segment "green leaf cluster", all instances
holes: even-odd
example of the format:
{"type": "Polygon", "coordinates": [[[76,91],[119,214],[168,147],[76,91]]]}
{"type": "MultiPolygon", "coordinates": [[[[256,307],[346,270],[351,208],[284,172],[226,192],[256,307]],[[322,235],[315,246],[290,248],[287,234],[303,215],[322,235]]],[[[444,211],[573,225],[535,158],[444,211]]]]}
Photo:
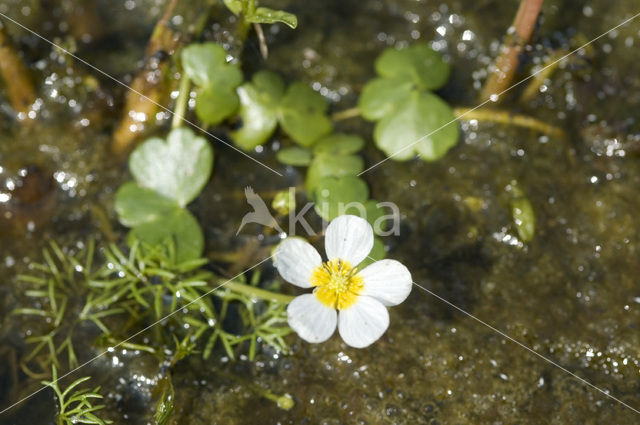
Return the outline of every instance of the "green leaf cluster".
{"type": "Polygon", "coordinates": [[[149,138],[133,151],[129,159],[129,168],[136,181],[126,183],[116,192],[115,207],[120,223],[131,228],[130,239],[137,239],[152,245],[158,245],[168,238],[175,240],[178,260],[183,261],[198,258],[202,253],[204,246],[204,240],[201,228],[197,221],[185,206],[198,196],[210,177],[213,165],[213,150],[205,139],[197,136],[188,128],[176,128],[171,131],[166,140],[158,138],[149,138]]]}
{"type": "Polygon", "coordinates": [[[258,23],[271,24],[279,22],[283,23],[294,29],[297,27],[297,17],[290,13],[282,11],[270,9],[265,7],[257,7],[257,3],[256,0],[223,0],[228,9],[237,16],[241,16],[247,23],[258,23]]]}
{"type": "Polygon", "coordinates": [[[274,132],[279,124],[284,132],[290,136],[293,141],[304,147],[308,147],[312,145],[323,136],[329,134],[333,128],[331,120],[327,116],[328,105],[323,97],[305,84],[300,82],[294,82],[286,88],[281,77],[270,71],[259,71],[253,76],[252,80],[238,87],[237,91],[240,101],[239,115],[241,122],[240,128],[232,133],[232,137],[236,145],[245,150],[250,150],[266,142],[274,132]]]}
{"type": "Polygon", "coordinates": [[[192,44],[181,50],[182,66],[186,75],[196,86],[196,103],[195,110],[198,117],[202,122],[211,125],[216,125],[235,113],[239,104],[239,99],[234,89],[244,81],[239,65],[227,62],[227,55],[224,49],[216,43],[209,42],[201,44],[192,44]]]}
{"type": "Polygon", "coordinates": [[[89,283],[92,277],[95,251],[93,243],[89,243],[84,250],[72,255],[64,252],[53,240],[43,251],[44,263],[32,263],[30,267],[34,274],[18,276],[19,281],[28,285],[24,292],[28,300],[32,300],[32,306],[15,308],[11,313],[23,316],[31,334],[24,340],[31,347],[20,360],[21,369],[32,378],[45,378],[53,366],[60,367],[64,365],[69,369],[75,368],[79,364],[74,334],[83,324],[91,323],[102,332],[108,333],[109,329],[105,320],[124,311],[117,307],[111,308],[100,303],[98,294],[93,291],[89,283]],[[80,297],[83,305],[77,306],[75,302],[80,297]]]}
{"type": "MultiPolygon", "coordinates": [[[[290,147],[280,150],[277,155],[278,160],[286,165],[299,166],[308,166],[305,184],[307,195],[314,203],[315,212],[329,222],[340,215],[347,214],[357,215],[366,218],[373,226],[377,219],[384,215],[384,211],[377,207],[378,202],[369,198],[369,190],[367,184],[357,175],[364,170],[364,160],[356,154],[363,148],[365,143],[362,137],[354,134],[334,133],[320,139],[309,148],[297,147],[290,147]]],[[[374,251],[378,259],[384,258],[384,245],[376,238],[378,247],[383,247],[374,251]]]]}
{"type": "Polygon", "coordinates": [[[245,348],[253,360],[260,343],[265,343],[284,353],[289,349],[283,338],[292,331],[287,325],[286,306],[289,297],[258,288],[261,275],[255,271],[250,282],[240,275],[233,281],[221,278],[202,268],[209,261],[201,258],[180,262],[174,242],[169,240],[160,245],[151,245],[134,240],[127,254],[112,244],[100,250],[99,264],[95,264],[96,251],[93,244],[88,244],[86,250],[76,253],[66,253],[52,242],[50,248],[44,250],[44,264],[32,263],[33,275],[20,276],[20,280],[29,286],[24,292],[36,307],[17,308],[12,312],[34,320],[27,322],[32,335],[25,341],[34,348],[21,359],[21,369],[33,377],[46,377],[52,365],[73,368],[78,365],[76,344],[95,340],[85,338],[81,340],[74,336],[79,329],[87,330],[90,323],[94,325],[93,329],[101,334],[99,341],[106,345],[118,344],[124,348],[139,350],[160,355],[164,352],[163,347],[177,346],[174,362],[192,352],[191,344],[199,344],[203,357],[208,358],[219,341],[230,358],[234,358],[238,350],[245,348]],[[172,324],[165,333],[157,328],[142,333],[134,340],[122,342],[131,335],[165,318],[172,324]],[[228,315],[240,318],[241,326],[233,323],[233,330],[228,329],[225,321],[228,315]],[[189,347],[175,344],[176,336],[189,347]],[[137,342],[151,339],[151,343],[137,342]],[[61,357],[66,353],[67,362],[61,357]],[[179,314],[168,315],[179,310],[179,314]]]}
{"type": "Polygon", "coordinates": [[[113,421],[100,419],[95,413],[104,408],[104,405],[93,405],[93,401],[102,399],[104,397],[99,394],[100,386],[96,387],[92,390],[88,389],[78,389],[78,386],[91,379],[90,377],[84,377],[76,380],[63,390],[59,386],[56,366],[52,366],[52,381],[43,381],[42,384],[53,389],[56,398],[58,403],[57,416],[57,425],[64,425],[87,424],[102,425],[111,424],[113,421]]]}
{"type": "Polygon", "coordinates": [[[450,72],[448,63],[444,62],[440,55],[425,44],[415,44],[403,49],[387,48],[375,61],[375,68],[379,77],[372,80],[365,85],[360,97],[358,106],[363,117],[368,120],[376,122],[374,133],[374,142],[391,159],[402,161],[411,159],[417,154],[427,161],[433,161],[442,157],[457,143],[459,131],[452,109],[441,99],[430,91],[441,87],[447,80],[450,72]]]}

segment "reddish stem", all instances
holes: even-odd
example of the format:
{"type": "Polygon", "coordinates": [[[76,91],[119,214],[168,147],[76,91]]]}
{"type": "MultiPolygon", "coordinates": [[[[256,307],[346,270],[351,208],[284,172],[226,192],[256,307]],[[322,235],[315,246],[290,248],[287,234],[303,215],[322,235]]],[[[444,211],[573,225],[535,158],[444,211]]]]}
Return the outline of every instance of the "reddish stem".
{"type": "Polygon", "coordinates": [[[496,60],[494,65],[494,69],[487,80],[480,96],[480,100],[484,101],[488,99],[493,95],[497,95],[506,90],[513,79],[518,66],[518,59],[525,46],[529,41],[533,33],[544,0],[521,0],[520,6],[512,24],[507,33],[507,36],[501,48],[500,54],[496,60]]]}

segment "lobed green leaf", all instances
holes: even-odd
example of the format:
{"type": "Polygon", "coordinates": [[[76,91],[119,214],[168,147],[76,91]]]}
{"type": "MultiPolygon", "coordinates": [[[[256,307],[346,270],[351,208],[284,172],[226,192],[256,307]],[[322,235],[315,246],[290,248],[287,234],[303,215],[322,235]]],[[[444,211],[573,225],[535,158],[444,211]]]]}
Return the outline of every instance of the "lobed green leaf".
{"type": "Polygon", "coordinates": [[[236,145],[245,150],[249,150],[266,142],[276,129],[278,121],[278,107],[284,92],[284,84],[280,76],[270,71],[260,71],[253,76],[252,81],[237,88],[237,92],[240,104],[239,113],[242,125],[238,130],[232,133],[232,137],[236,145]]]}
{"type": "Polygon", "coordinates": [[[427,92],[414,91],[402,105],[377,123],[374,132],[374,140],[377,146],[384,151],[389,158],[400,161],[412,159],[417,152],[425,161],[434,161],[444,156],[450,148],[456,144],[459,136],[459,129],[451,108],[437,96],[427,92]]]}
{"type": "Polygon", "coordinates": [[[379,56],[375,63],[376,72],[381,76],[385,78],[406,82],[410,82],[422,89],[429,90],[434,90],[444,85],[449,77],[450,70],[450,66],[443,60],[441,55],[426,44],[422,43],[418,43],[402,49],[388,48],[379,56]]]}
{"type": "Polygon", "coordinates": [[[310,146],[321,137],[330,133],[333,127],[331,121],[326,114],[328,106],[324,98],[318,93],[305,84],[300,82],[294,82],[288,88],[281,102],[279,120],[284,131],[297,143],[303,146],[310,146]]]}

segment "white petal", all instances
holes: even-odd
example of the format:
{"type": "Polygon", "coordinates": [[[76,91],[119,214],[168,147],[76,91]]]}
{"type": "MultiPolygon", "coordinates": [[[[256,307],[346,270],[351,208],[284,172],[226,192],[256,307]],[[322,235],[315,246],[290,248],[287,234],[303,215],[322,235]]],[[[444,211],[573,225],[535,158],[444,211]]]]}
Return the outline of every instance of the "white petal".
{"type": "Polygon", "coordinates": [[[368,346],[380,338],[387,328],[389,324],[389,316],[386,308],[377,300],[371,297],[365,296],[360,296],[354,305],[344,310],[340,310],[338,325],[339,333],[346,344],[356,348],[363,348],[368,346]]]}
{"type": "Polygon", "coordinates": [[[371,250],[373,245],[373,231],[370,224],[362,218],[351,215],[344,215],[336,218],[329,224],[326,230],[325,241],[325,247],[327,256],[329,260],[338,259],[348,261],[352,266],[356,266],[367,257],[371,250]]]}
{"type": "Polygon", "coordinates": [[[312,294],[307,294],[296,297],[289,305],[287,309],[289,326],[304,340],[311,343],[318,343],[326,341],[332,335],[335,330],[337,321],[337,313],[335,309],[328,307],[323,304],[312,294]]]}
{"type": "Polygon", "coordinates": [[[314,268],[322,264],[322,260],[316,249],[307,242],[299,238],[288,238],[281,242],[276,251],[274,262],[277,269],[281,276],[287,281],[295,285],[304,288],[311,288],[310,277],[314,268]]]}
{"type": "Polygon", "coordinates": [[[375,298],[381,302],[386,306],[391,306],[396,305],[402,302],[408,297],[413,285],[411,275],[408,269],[398,261],[387,259],[383,259],[372,264],[363,269],[360,273],[364,281],[364,289],[361,295],[367,295],[375,298]]]}

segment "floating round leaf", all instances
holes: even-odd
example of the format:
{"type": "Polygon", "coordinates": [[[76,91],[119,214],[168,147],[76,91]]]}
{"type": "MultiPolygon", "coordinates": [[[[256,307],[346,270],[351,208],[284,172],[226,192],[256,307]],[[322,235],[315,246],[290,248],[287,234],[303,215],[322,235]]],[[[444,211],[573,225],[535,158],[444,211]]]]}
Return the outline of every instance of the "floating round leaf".
{"type": "Polygon", "coordinates": [[[154,220],[160,217],[171,213],[176,209],[181,208],[176,201],[165,197],[150,189],[146,188],[142,188],[134,182],[128,182],[121,186],[116,193],[115,198],[115,209],[118,215],[118,219],[121,224],[128,227],[132,227],[142,223],[154,220]]]}
{"type": "Polygon", "coordinates": [[[284,85],[282,79],[275,73],[268,71],[260,71],[253,76],[252,82],[244,84],[237,89],[237,93],[240,100],[240,107],[239,114],[243,125],[236,131],[232,133],[233,140],[241,149],[250,150],[267,141],[277,127],[278,107],[284,91],[284,85]]]}
{"type": "Polygon", "coordinates": [[[156,219],[139,225],[133,228],[129,234],[129,240],[136,239],[151,245],[158,245],[171,238],[175,241],[176,251],[176,258],[179,263],[200,258],[204,248],[204,238],[200,227],[196,219],[186,210],[181,208],[177,208],[170,214],[159,217],[156,219]]]}
{"type": "Polygon", "coordinates": [[[234,89],[242,82],[243,76],[237,64],[228,63],[226,59],[227,54],[223,48],[215,43],[205,43],[203,44],[192,44],[182,50],[182,64],[186,75],[198,86],[196,100],[196,112],[199,119],[208,124],[215,125],[231,115],[236,111],[239,101],[234,89]]]}
{"type": "Polygon", "coordinates": [[[316,156],[312,161],[307,171],[306,188],[308,194],[312,193],[319,180],[329,176],[338,177],[350,175],[356,175],[364,170],[364,162],[361,157],[353,155],[336,156],[332,155],[322,154],[316,156]]]}
{"type": "Polygon", "coordinates": [[[317,213],[324,219],[329,221],[343,214],[351,205],[365,202],[369,195],[369,191],[365,182],[358,177],[349,175],[341,177],[326,177],[319,180],[313,193],[314,207],[317,213]]]}
{"type": "Polygon", "coordinates": [[[425,44],[415,44],[403,49],[388,48],[379,56],[375,63],[375,68],[379,76],[391,79],[407,82],[412,82],[420,88],[429,90],[436,89],[445,84],[449,76],[450,70],[450,66],[442,59],[441,55],[425,44]]]}
{"type": "Polygon", "coordinates": [[[358,107],[363,118],[370,120],[378,120],[383,118],[388,114],[397,109],[409,98],[413,84],[409,81],[395,80],[383,78],[377,78],[366,83],[359,98],[358,107]]]}
{"type": "Polygon", "coordinates": [[[310,146],[321,137],[331,132],[332,128],[332,123],[326,115],[328,106],[324,98],[305,84],[298,82],[294,82],[289,87],[280,105],[280,123],[284,131],[297,143],[304,146],[310,146]]]}
{"type": "Polygon", "coordinates": [[[364,140],[360,135],[354,134],[334,133],[325,137],[324,137],[316,142],[313,147],[313,152],[316,154],[343,155],[353,154],[360,150],[364,145],[364,140]]]}
{"type": "Polygon", "coordinates": [[[237,93],[228,88],[220,88],[208,87],[197,91],[195,110],[197,115],[200,120],[210,125],[216,125],[232,115],[237,110],[239,103],[239,99],[237,93]]]}
{"type": "Polygon", "coordinates": [[[290,148],[285,148],[279,151],[276,156],[279,162],[287,165],[298,166],[306,166],[310,164],[311,160],[311,151],[305,148],[299,147],[288,147],[290,148]]]}
{"type": "Polygon", "coordinates": [[[179,205],[184,206],[194,199],[200,192],[210,177],[213,163],[213,150],[204,138],[196,136],[189,128],[178,128],[171,131],[168,136],[166,142],[159,138],[148,139],[132,152],[129,161],[130,170],[139,185],[153,190],[166,197],[175,200],[179,205]]]}
{"type": "Polygon", "coordinates": [[[231,64],[226,61],[227,54],[221,46],[215,43],[210,43],[200,44],[192,44],[183,49],[182,54],[182,66],[187,76],[198,86],[204,88],[211,87],[232,89],[238,86],[243,80],[242,74],[237,64],[231,64]]]}
{"type": "Polygon", "coordinates": [[[436,96],[427,92],[413,91],[404,104],[377,123],[374,132],[374,140],[377,146],[385,152],[389,158],[400,161],[413,158],[417,151],[426,162],[436,160],[444,156],[450,148],[456,144],[459,136],[459,129],[452,111],[446,103],[436,96]]]}

